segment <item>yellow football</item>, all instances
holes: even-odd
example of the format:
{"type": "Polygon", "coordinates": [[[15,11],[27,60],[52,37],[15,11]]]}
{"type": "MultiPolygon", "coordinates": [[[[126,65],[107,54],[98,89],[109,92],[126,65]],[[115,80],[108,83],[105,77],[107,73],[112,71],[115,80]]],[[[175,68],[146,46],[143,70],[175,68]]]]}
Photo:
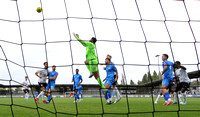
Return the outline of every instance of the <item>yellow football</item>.
{"type": "Polygon", "coordinates": [[[35,10],[39,13],[43,10],[41,9],[43,8],[39,7],[35,10]]]}

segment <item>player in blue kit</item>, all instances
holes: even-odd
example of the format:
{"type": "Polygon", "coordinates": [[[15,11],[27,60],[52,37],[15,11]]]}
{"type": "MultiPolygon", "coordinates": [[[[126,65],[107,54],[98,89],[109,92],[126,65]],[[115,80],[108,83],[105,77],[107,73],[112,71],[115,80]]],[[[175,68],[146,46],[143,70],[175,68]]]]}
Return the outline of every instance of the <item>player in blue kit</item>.
{"type": "Polygon", "coordinates": [[[81,95],[81,99],[80,97],[79,102],[83,100],[83,94],[80,88],[77,93],[79,94],[77,95],[81,95]]]}
{"type": "MultiPolygon", "coordinates": [[[[73,76],[72,81],[73,82],[74,82],[73,88],[75,92],[75,101],[74,101],[76,104],[77,100],[78,99],[79,99],[79,93],[83,93],[81,92],[82,86],[81,84],[83,80],[82,81],[82,77],[79,73],[79,69],[76,69],[76,74],[73,76]]],[[[79,101],[80,101],[81,100],[79,100],[79,101]]]]}
{"type": "Polygon", "coordinates": [[[163,62],[162,64],[163,68],[162,77],[161,75],[162,81],[162,86],[161,91],[164,97],[165,101],[164,105],[170,105],[170,104],[174,102],[172,101],[169,93],[167,88],[169,85],[171,81],[172,83],[173,79],[173,65],[175,64],[169,61],[168,60],[168,56],[167,54],[163,54],[162,57],[163,62]]]}
{"type": "Polygon", "coordinates": [[[115,81],[117,81],[118,76],[118,72],[115,66],[112,64],[110,59],[108,58],[105,59],[106,69],[107,75],[105,79],[103,80],[105,81],[104,85],[106,89],[105,89],[106,91],[104,92],[105,98],[107,101],[106,105],[107,104],[112,104],[113,102],[110,89],[112,85],[115,81]],[[116,76],[115,74],[116,71],[116,76]]]}
{"type": "Polygon", "coordinates": [[[49,80],[47,86],[46,87],[47,95],[48,95],[46,104],[49,104],[50,100],[51,102],[52,96],[52,91],[54,90],[55,86],[55,82],[58,75],[58,72],[54,71],[56,70],[56,66],[54,65],[52,66],[52,70],[53,71],[49,72],[49,78],[45,78],[49,80]]]}

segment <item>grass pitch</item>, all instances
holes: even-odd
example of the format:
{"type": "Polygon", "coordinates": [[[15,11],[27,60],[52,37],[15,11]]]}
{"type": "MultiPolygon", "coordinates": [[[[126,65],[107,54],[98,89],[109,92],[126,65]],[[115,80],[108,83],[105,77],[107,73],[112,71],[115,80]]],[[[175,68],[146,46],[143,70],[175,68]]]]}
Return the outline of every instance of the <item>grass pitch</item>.
{"type": "Polygon", "coordinates": [[[12,98],[0,98],[0,116],[3,117],[11,117],[12,115],[12,111],[15,117],[36,117],[40,115],[40,117],[55,117],[56,115],[59,117],[65,117],[76,116],[78,112],[78,116],[85,117],[100,117],[103,112],[103,116],[108,117],[115,117],[113,116],[122,117],[126,117],[130,112],[129,116],[134,117],[153,117],[153,113],[155,117],[178,117],[178,115],[177,111],[180,109],[179,113],[180,117],[199,117],[200,115],[200,99],[198,98],[187,98],[187,105],[180,105],[180,108],[177,104],[173,104],[169,106],[166,106],[162,105],[164,101],[163,97],[159,100],[158,104],[153,105],[152,102],[152,98],[128,98],[128,105],[127,103],[127,99],[122,97],[121,101],[116,104],[106,105],[105,104],[106,102],[104,98],[102,98],[103,102],[103,107],[102,109],[101,99],[99,98],[84,98],[81,102],[76,104],[72,102],[75,100],[72,98],[54,98],[55,108],[52,102],[49,104],[43,104],[40,98],[40,104],[36,103],[33,98],[29,98],[29,99],[30,100],[26,101],[22,98],[13,98],[13,100],[10,99],[12,98]],[[14,104],[11,106],[12,102],[14,104]]]}

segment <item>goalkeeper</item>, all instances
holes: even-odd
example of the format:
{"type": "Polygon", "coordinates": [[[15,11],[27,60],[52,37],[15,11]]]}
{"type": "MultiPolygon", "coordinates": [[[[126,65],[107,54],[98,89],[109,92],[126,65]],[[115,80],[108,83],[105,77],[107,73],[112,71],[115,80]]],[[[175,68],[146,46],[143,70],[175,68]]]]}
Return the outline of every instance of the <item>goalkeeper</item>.
{"type": "Polygon", "coordinates": [[[97,40],[95,40],[97,39],[93,37],[88,41],[84,41],[80,39],[78,34],[73,33],[74,37],[85,47],[86,47],[86,59],[85,64],[90,72],[91,73],[93,74],[95,78],[98,82],[101,87],[101,88],[105,88],[100,78],[98,68],[98,61],[95,51],[95,44],[97,40]]]}

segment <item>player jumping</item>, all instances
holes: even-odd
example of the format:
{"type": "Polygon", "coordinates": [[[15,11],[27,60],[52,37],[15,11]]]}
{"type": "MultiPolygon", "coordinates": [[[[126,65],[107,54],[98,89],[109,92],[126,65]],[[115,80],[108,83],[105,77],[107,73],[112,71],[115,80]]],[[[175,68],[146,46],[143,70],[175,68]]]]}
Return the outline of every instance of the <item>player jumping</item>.
{"type": "Polygon", "coordinates": [[[49,80],[46,88],[47,95],[48,95],[46,104],[49,104],[52,98],[52,91],[54,90],[55,86],[55,82],[58,75],[58,72],[54,71],[56,70],[56,66],[54,65],[52,66],[52,70],[53,71],[49,72],[49,78],[44,78],[49,80]]]}
{"type": "Polygon", "coordinates": [[[42,70],[37,71],[35,74],[38,78],[39,77],[38,83],[41,91],[39,95],[34,99],[39,103],[39,98],[42,97],[43,103],[46,103],[46,100],[44,99],[45,89],[47,85],[46,80],[45,78],[48,77],[48,71],[49,73],[48,68],[48,62],[44,62],[43,66],[44,64],[44,69],[42,70]]]}
{"type": "Polygon", "coordinates": [[[24,88],[23,90],[25,94],[25,100],[27,101],[29,97],[29,93],[28,84],[27,79],[28,81],[28,75],[27,77],[26,75],[25,80],[22,84],[21,86],[24,88]]]}
{"type": "MultiPolygon", "coordinates": [[[[118,103],[116,102],[120,101],[121,98],[118,88],[116,87],[117,83],[118,77],[116,77],[116,72],[114,72],[114,78],[117,78],[117,80],[115,80],[115,81],[112,85],[113,90],[113,94],[115,94],[116,96],[115,102],[113,103],[118,103]]],[[[109,58],[111,61],[112,57],[112,56],[108,54],[106,58],[109,58]]],[[[111,64],[114,64],[112,61],[111,64]]],[[[113,95],[113,96],[114,96],[115,95],[113,95]]]]}
{"type": "Polygon", "coordinates": [[[107,75],[105,79],[103,80],[105,81],[104,85],[106,89],[105,94],[105,98],[107,101],[106,105],[107,104],[112,104],[113,102],[111,94],[110,88],[115,81],[117,81],[118,76],[118,72],[115,66],[112,64],[110,59],[108,58],[105,59],[106,69],[107,75]],[[114,77],[115,75],[114,74],[116,71],[116,77],[114,77]]]}
{"type": "Polygon", "coordinates": [[[161,75],[162,83],[161,91],[164,97],[165,101],[164,105],[169,105],[174,102],[172,101],[167,88],[171,81],[172,83],[173,79],[173,66],[174,64],[172,62],[168,61],[168,56],[167,54],[163,54],[162,57],[163,62],[162,64],[163,68],[162,77],[161,75]]]}
{"type": "Polygon", "coordinates": [[[98,82],[101,87],[101,88],[105,88],[100,78],[98,68],[98,61],[95,51],[95,44],[97,40],[95,40],[97,39],[93,37],[88,41],[84,41],[80,39],[78,34],[73,33],[74,37],[85,47],[86,47],[86,59],[85,64],[90,72],[91,73],[93,74],[95,78],[98,82]]]}
{"type": "MultiPolygon", "coordinates": [[[[75,95],[75,101],[74,101],[76,104],[77,100],[78,98],[79,100],[79,93],[81,93],[82,85],[81,84],[83,80],[81,75],[79,73],[79,69],[76,69],[76,74],[73,76],[72,81],[73,83],[74,81],[73,89],[74,87],[75,95]]],[[[81,101],[80,99],[79,101],[81,101]]]]}
{"type": "MultiPolygon", "coordinates": [[[[176,92],[177,91],[181,91],[183,97],[183,101],[182,104],[187,104],[186,99],[186,89],[187,91],[190,85],[190,81],[191,82],[186,71],[186,68],[184,66],[183,67],[179,61],[177,61],[174,63],[176,68],[177,68],[175,72],[177,77],[177,81],[179,81],[177,88],[176,92]]],[[[173,104],[177,104],[177,95],[175,91],[174,100],[173,104]]]]}
{"type": "MultiPolygon", "coordinates": [[[[170,91],[167,91],[172,94],[174,93],[176,89],[176,85],[175,82],[170,82],[169,86],[166,88],[170,91]]],[[[162,95],[162,92],[160,92],[160,93],[157,97],[156,102],[155,100],[155,104],[157,104],[159,100],[162,95]]]]}

